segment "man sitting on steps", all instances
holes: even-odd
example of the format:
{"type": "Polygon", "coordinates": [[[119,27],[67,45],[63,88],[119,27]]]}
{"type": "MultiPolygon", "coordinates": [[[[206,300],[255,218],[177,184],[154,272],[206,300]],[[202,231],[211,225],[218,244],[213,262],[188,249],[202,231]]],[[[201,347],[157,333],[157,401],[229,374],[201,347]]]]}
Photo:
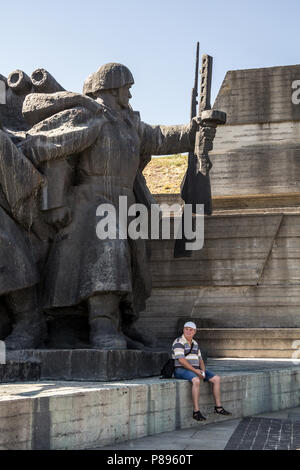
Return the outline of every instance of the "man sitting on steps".
{"type": "Polygon", "coordinates": [[[212,384],[212,391],[215,402],[215,413],[223,415],[231,415],[231,413],[225,410],[221,404],[220,377],[205,368],[205,365],[197,342],[193,339],[196,333],[196,325],[192,322],[188,322],[184,324],[183,335],[175,340],[172,347],[172,357],[175,361],[175,369],[174,374],[175,378],[180,379],[189,380],[192,384],[192,397],[194,410],[193,413],[193,419],[200,421],[207,420],[201,413],[199,409],[200,383],[200,379],[212,384]]]}

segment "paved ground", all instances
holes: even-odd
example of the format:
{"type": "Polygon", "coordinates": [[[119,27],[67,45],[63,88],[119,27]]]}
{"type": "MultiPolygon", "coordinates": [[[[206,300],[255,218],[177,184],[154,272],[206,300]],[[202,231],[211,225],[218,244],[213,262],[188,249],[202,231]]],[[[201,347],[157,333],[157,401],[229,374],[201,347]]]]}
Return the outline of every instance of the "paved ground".
{"type": "Polygon", "coordinates": [[[279,419],[259,417],[250,417],[242,419],[242,420],[229,440],[225,448],[227,450],[295,450],[300,447],[300,421],[295,419],[279,419]]]}
{"type": "MultiPolygon", "coordinates": [[[[224,450],[228,443],[240,424],[246,420],[238,419],[233,420],[228,420],[223,423],[206,424],[206,425],[201,424],[197,427],[160,434],[126,442],[118,445],[102,447],[98,449],[109,450],[224,450]]],[[[286,419],[300,426],[300,407],[277,412],[266,413],[255,416],[257,425],[251,429],[256,432],[258,439],[256,443],[268,449],[276,449],[280,440],[287,446],[291,444],[291,429],[287,424],[286,419]],[[264,422],[264,427],[261,428],[261,434],[258,426],[259,422],[264,422]]]]}

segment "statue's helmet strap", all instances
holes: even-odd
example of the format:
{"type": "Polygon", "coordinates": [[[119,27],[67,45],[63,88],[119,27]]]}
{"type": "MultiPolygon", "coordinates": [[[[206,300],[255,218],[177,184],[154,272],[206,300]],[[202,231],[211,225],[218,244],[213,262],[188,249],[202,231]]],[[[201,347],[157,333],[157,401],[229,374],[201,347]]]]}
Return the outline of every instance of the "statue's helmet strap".
{"type": "Polygon", "coordinates": [[[100,67],[97,72],[93,73],[85,80],[83,90],[83,94],[87,95],[91,95],[101,90],[116,89],[122,87],[126,85],[130,85],[134,83],[133,77],[129,69],[125,66],[121,64],[117,63],[109,63],[100,67]]]}

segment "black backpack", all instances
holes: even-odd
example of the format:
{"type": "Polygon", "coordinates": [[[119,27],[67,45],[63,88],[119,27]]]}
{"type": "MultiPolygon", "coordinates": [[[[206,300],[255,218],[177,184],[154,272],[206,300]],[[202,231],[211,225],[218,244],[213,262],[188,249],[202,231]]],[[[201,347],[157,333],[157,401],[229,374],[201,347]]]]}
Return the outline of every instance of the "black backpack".
{"type": "MultiPolygon", "coordinates": [[[[172,378],[174,373],[175,365],[175,360],[173,359],[168,359],[166,363],[164,365],[161,370],[161,379],[172,378]]],[[[186,356],[190,354],[193,348],[193,340],[192,343],[190,350],[184,355],[186,356]]]]}
{"type": "Polygon", "coordinates": [[[175,361],[174,359],[168,359],[166,363],[164,365],[161,370],[161,379],[166,378],[172,378],[174,372],[175,366],[174,367],[175,361]]]}

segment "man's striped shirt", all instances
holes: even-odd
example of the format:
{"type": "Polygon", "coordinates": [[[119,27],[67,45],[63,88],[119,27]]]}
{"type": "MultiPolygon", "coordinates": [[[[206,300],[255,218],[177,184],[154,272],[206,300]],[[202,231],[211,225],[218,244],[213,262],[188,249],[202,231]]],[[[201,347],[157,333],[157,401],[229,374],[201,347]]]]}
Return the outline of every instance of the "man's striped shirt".
{"type": "Polygon", "coordinates": [[[175,367],[183,367],[178,360],[181,358],[185,358],[195,369],[200,369],[199,360],[202,359],[201,352],[199,348],[198,343],[193,339],[193,347],[190,354],[186,355],[190,350],[191,346],[183,334],[182,336],[178,338],[173,342],[172,349],[172,358],[175,359],[175,367]]]}

